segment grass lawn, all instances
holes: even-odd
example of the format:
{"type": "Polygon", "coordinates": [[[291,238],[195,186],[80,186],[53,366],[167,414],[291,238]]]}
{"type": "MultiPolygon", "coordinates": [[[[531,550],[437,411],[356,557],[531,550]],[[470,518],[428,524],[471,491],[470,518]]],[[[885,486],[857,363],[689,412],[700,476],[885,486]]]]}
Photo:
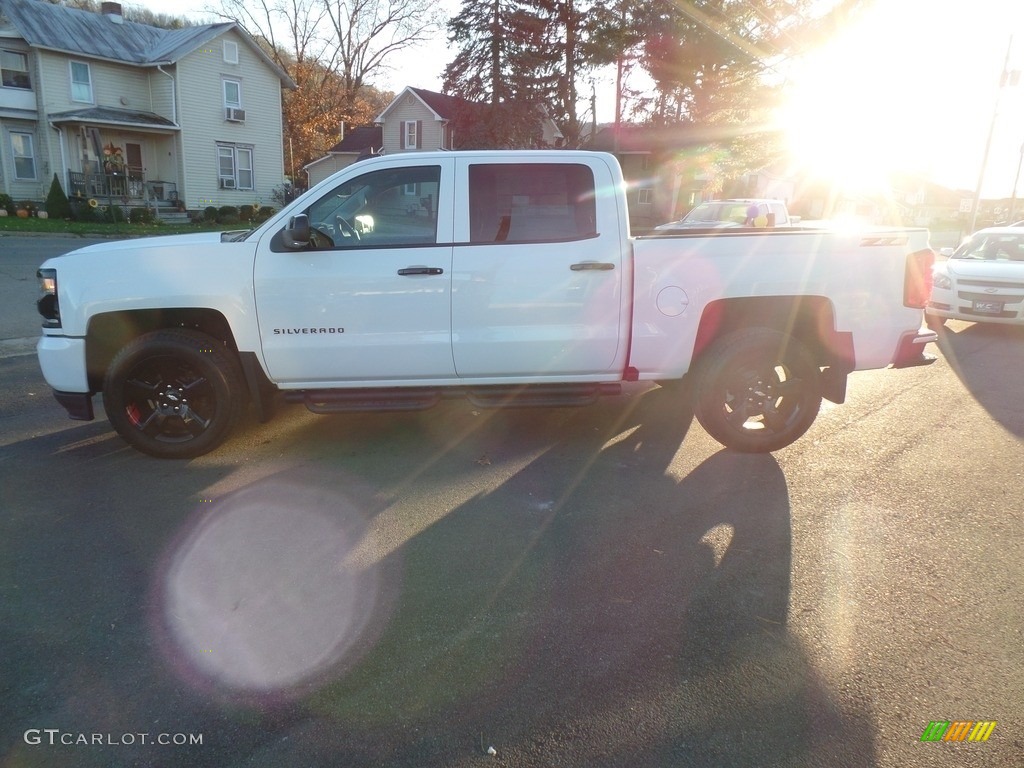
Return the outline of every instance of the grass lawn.
{"type": "Polygon", "coordinates": [[[209,231],[219,231],[248,228],[246,224],[186,223],[181,224],[173,223],[134,224],[126,222],[90,222],[53,219],[41,219],[33,217],[24,219],[13,216],[0,217],[0,233],[67,233],[84,236],[88,235],[134,237],[209,231]]]}

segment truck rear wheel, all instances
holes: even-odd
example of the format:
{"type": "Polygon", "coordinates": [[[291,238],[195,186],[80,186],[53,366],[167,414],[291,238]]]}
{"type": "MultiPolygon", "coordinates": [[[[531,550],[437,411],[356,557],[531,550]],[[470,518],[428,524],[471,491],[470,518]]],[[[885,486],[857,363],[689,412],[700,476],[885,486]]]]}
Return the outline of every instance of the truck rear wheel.
{"type": "Polygon", "coordinates": [[[788,335],[769,329],[760,328],[735,332],[723,337],[704,355],[695,372],[693,393],[695,417],[710,435],[727,447],[742,452],[770,452],[789,445],[803,435],[815,420],[821,404],[820,370],[805,347],[788,335]]]}
{"type": "Polygon", "coordinates": [[[242,380],[237,362],[224,348],[223,343],[206,334],[187,329],[170,329],[152,332],[134,339],[115,356],[108,369],[103,386],[103,401],[108,418],[118,433],[135,449],[158,458],[191,458],[210,452],[224,441],[239,418],[244,404],[242,380]]]}

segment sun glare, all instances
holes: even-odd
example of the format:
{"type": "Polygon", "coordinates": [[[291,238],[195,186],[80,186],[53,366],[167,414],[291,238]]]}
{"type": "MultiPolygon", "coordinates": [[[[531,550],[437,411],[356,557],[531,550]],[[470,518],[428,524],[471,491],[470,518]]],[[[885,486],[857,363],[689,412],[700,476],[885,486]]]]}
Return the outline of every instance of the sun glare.
{"type": "MultiPolygon", "coordinates": [[[[816,179],[828,182],[850,194],[876,194],[886,189],[893,171],[918,173],[952,183],[962,183],[977,173],[1011,31],[1007,20],[1018,15],[1017,1],[982,2],[971,16],[934,12],[934,5],[911,1],[895,3],[879,2],[816,51],[793,63],[787,79],[787,100],[779,116],[794,167],[816,179]]],[[[1018,36],[1015,53],[1024,51],[1024,34],[1018,36]]],[[[1015,107],[1007,97],[1002,108],[1007,113],[1015,107]]]]}

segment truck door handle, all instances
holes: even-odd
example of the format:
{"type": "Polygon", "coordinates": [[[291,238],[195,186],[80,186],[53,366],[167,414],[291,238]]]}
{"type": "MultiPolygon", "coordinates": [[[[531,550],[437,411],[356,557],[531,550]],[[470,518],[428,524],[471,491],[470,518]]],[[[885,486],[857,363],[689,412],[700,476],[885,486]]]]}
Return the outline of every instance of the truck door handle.
{"type": "Polygon", "coordinates": [[[416,267],[410,267],[399,269],[397,274],[401,276],[420,275],[438,275],[443,274],[443,268],[418,266],[416,267]]]}
{"type": "Polygon", "coordinates": [[[570,266],[570,269],[574,271],[605,271],[612,270],[616,267],[613,263],[601,262],[583,262],[579,263],[575,263],[570,266]]]}

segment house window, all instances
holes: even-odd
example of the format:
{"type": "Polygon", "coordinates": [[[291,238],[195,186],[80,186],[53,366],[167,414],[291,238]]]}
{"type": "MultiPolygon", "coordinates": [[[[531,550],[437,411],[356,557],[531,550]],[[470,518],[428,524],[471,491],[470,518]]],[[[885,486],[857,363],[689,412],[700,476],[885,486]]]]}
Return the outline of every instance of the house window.
{"type": "Polygon", "coordinates": [[[0,51],[0,81],[4,87],[31,89],[31,85],[28,70],[28,59],[25,54],[11,51],[0,51]]]}
{"type": "Polygon", "coordinates": [[[219,188],[224,189],[236,189],[249,190],[254,189],[253,148],[233,145],[217,145],[219,188]]]}
{"type": "Polygon", "coordinates": [[[401,125],[402,129],[402,136],[401,149],[417,149],[422,147],[422,121],[413,120],[402,121],[401,125]]]}
{"type": "Polygon", "coordinates": [[[224,107],[241,108],[241,85],[239,81],[233,80],[223,80],[224,107]]]}
{"type": "Polygon", "coordinates": [[[641,205],[650,205],[653,201],[653,189],[649,188],[640,188],[638,191],[638,197],[637,202],[641,205]]]}
{"type": "Polygon", "coordinates": [[[235,42],[225,40],[223,44],[223,58],[225,63],[234,64],[238,64],[238,44],[235,42]]]}
{"type": "Polygon", "coordinates": [[[28,133],[11,132],[11,139],[12,154],[14,159],[15,179],[22,180],[36,180],[36,171],[33,141],[33,136],[28,133]]]}
{"type": "Polygon", "coordinates": [[[470,235],[472,243],[559,241],[587,239],[596,236],[595,182],[591,169],[583,164],[560,163],[513,164],[471,164],[469,171],[470,235]]]}
{"type": "Polygon", "coordinates": [[[251,148],[235,148],[238,188],[245,190],[250,190],[254,188],[253,165],[253,153],[251,148]]]}
{"type": "Polygon", "coordinates": [[[93,92],[90,67],[88,63],[72,61],[70,64],[71,86],[71,99],[76,102],[93,103],[93,92]]]}
{"type": "Polygon", "coordinates": [[[405,184],[402,188],[402,194],[405,196],[416,196],[418,193],[417,186],[414,182],[409,184],[405,184]]]}

